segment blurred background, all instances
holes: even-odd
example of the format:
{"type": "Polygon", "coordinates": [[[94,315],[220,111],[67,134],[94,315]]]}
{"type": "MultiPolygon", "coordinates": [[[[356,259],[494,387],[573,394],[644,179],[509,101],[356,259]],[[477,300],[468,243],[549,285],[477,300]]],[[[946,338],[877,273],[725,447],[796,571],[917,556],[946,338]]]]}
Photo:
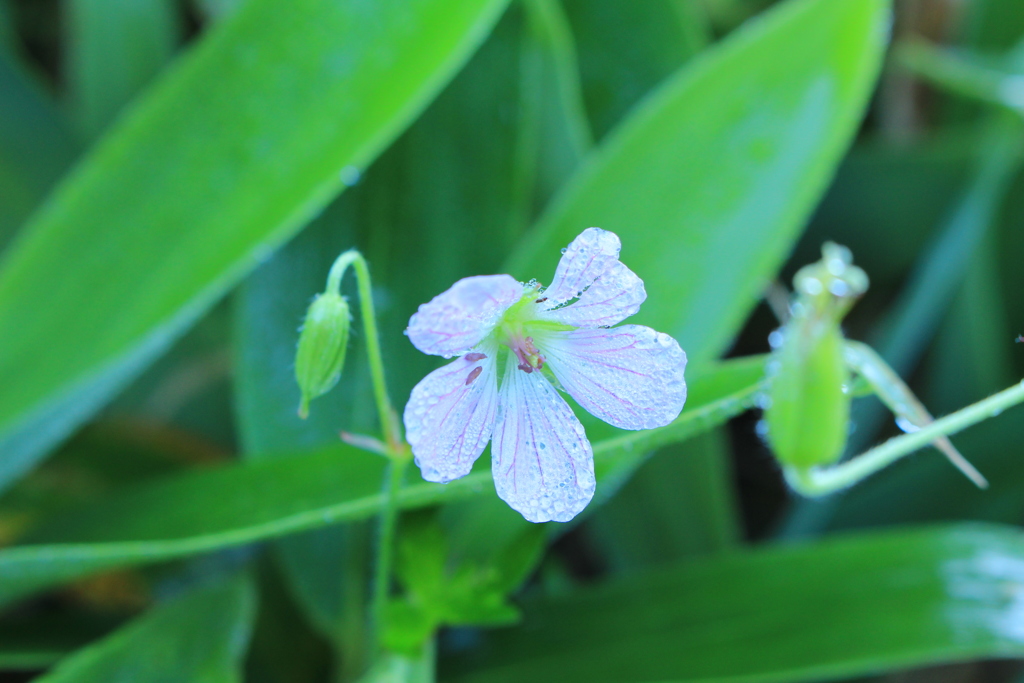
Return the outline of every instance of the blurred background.
{"type": "MultiPolygon", "coordinates": [[[[309,422],[294,419],[297,391],[291,374],[297,326],[337,253],[355,245],[366,255],[374,275],[390,389],[400,411],[411,387],[437,363],[413,350],[401,333],[411,312],[462,276],[497,272],[573,173],[664,83],[776,7],[768,0],[565,0],[509,3],[475,52],[422,112],[372,163],[344,167],[341,193],[284,245],[268,245],[249,274],[207,310],[91,418],[55,442],[49,457],[20,476],[0,497],[0,547],[22,542],[41,521],[153,482],[233,462],[289,455],[336,444],[338,430],[373,434],[376,422],[358,317],[340,387],[314,404],[309,422]]],[[[918,607],[913,596],[926,591],[906,573],[857,565],[856,546],[837,546],[825,556],[754,555],[751,577],[777,577],[760,588],[730,558],[763,548],[809,548],[836,538],[880,539],[895,568],[919,541],[922,561],[952,567],[961,543],[988,543],[986,534],[1013,534],[1024,518],[1024,420],[1012,412],[964,432],[954,442],[992,483],[979,491],[939,457],[926,450],[839,495],[813,502],[789,494],[772,454],[758,435],[759,410],[750,410],[645,462],[612,498],[551,540],[512,601],[524,608],[523,625],[500,630],[448,623],[435,641],[440,680],[653,680],[612,663],[597,677],[562,652],[585,659],[619,626],[646,623],[653,641],[674,634],[659,653],[670,672],[673,641],[689,659],[676,680],[827,680],[1005,682],[1024,681],[1024,612],[1014,605],[1024,587],[1024,548],[990,541],[1010,557],[978,591],[996,591],[986,613],[956,623],[960,596],[918,607]],[[719,644],[705,663],[684,645],[688,628],[719,644]],[[900,595],[917,640],[900,644],[900,595]],[[835,602],[819,596],[829,575],[847,588],[835,602]],[[898,533],[925,527],[945,536],[902,542],[898,533]],[[860,650],[855,662],[842,659],[846,644],[879,641],[860,650]],[[698,615],[681,627],[668,610],[698,615]],[[751,659],[733,672],[724,662],[751,659]]],[[[1018,0],[894,0],[890,47],[855,137],[774,281],[788,288],[797,268],[816,260],[826,239],[847,245],[872,286],[846,320],[845,333],[878,349],[935,415],[949,413],[1020,380],[1024,372],[1024,268],[1024,175],[1020,173],[1024,135],[1024,4],[1018,0]]],[[[0,681],[27,681],[208,578],[248,572],[260,598],[236,627],[250,644],[221,652],[227,677],[200,680],[304,681],[356,680],[360,666],[374,524],[365,520],[142,566],[105,571],[14,602],[0,614],[0,681]]],[[[20,231],[67,177],[210,32],[245,9],[243,0],[0,0],[0,250],[29,246],[20,231]]],[[[763,301],[728,338],[725,359],[764,354],[778,321],[763,301]]],[[[861,451],[900,431],[876,399],[862,399],[854,407],[848,453],[861,451]]],[[[104,678],[84,664],[52,680],[199,680],[196,676],[104,678]]],[[[503,524],[507,510],[496,508],[477,517],[478,535],[503,524]]],[[[460,511],[455,504],[439,513],[442,527],[460,511]]],[[[288,3],[280,3],[282,32],[289,30],[288,3]]],[[[623,661],[654,657],[641,648],[623,661]]],[[[630,242],[624,237],[623,260],[630,266],[630,242]]],[[[158,175],[163,157],[147,160],[158,175]]]]}

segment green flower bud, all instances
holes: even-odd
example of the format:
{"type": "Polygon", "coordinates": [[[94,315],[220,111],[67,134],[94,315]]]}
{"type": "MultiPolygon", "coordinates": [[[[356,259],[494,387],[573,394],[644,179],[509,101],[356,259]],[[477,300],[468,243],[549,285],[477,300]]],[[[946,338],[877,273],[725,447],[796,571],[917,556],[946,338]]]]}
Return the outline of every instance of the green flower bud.
{"type": "Polygon", "coordinates": [[[298,342],[295,364],[295,376],[302,394],[298,415],[304,419],[308,416],[309,402],[330,390],[339,380],[346,352],[351,318],[346,298],[331,290],[317,296],[309,306],[298,342]]]}
{"type": "Polygon", "coordinates": [[[776,348],[769,363],[770,386],[767,393],[768,403],[765,412],[768,441],[780,463],[802,469],[832,464],[840,458],[846,444],[851,398],[848,393],[851,380],[844,355],[845,339],[839,325],[850,307],[868,289],[868,279],[863,270],[853,265],[849,249],[832,243],[824,243],[820,261],[801,268],[794,278],[795,299],[789,320],[777,334],[776,348]]]}

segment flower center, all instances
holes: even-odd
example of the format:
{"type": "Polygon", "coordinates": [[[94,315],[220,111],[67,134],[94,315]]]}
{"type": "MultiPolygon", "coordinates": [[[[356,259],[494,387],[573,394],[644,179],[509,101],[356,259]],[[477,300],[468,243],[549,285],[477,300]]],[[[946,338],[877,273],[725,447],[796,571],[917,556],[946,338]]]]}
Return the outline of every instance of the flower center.
{"type": "Polygon", "coordinates": [[[532,322],[535,312],[533,305],[539,296],[540,286],[534,282],[530,282],[524,288],[524,292],[520,300],[506,311],[502,321],[498,327],[498,341],[506,346],[515,354],[519,361],[518,369],[528,373],[542,369],[545,359],[536,347],[532,336],[528,336],[526,328],[528,323],[532,322]]]}
{"type": "Polygon", "coordinates": [[[516,339],[513,343],[509,344],[510,349],[514,352],[520,361],[518,369],[530,374],[534,370],[541,370],[545,361],[544,357],[540,353],[534,345],[532,337],[528,336],[516,339]]]}

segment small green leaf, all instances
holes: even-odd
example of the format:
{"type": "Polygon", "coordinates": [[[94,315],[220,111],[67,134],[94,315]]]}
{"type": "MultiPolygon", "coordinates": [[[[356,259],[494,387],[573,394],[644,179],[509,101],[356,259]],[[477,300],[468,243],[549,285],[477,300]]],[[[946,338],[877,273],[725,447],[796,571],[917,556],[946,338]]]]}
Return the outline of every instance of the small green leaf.
{"type": "Polygon", "coordinates": [[[248,642],[255,611],[255,594],[250,583],[243,579],[234,579],[198,588],[183,596],[158,606],[109,636],[80,650],[61,662],[49,673],[37,679],[38,683],[109,683],[113,681],[131,681],[135,683],[171,683],[177,681],[198,681],[224,683],[240,680],[242,662],[248,642]]]}

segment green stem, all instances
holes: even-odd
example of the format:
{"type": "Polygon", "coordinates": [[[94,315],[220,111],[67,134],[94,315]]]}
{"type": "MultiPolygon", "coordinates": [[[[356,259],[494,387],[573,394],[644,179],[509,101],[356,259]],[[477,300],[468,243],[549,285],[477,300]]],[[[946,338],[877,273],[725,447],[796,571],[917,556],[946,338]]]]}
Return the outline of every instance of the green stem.
{"type": "Polygon", "coordinates": [[[409,458],[393,457],[389,465],[384,503],[381,512],[378,539],[378,553],[373,587],[372,606],[372,616],[375,634],[375,644],[378,655],[382,646],[382,639],[385,620],[385,609],[388,601],[394,543],[399,509],[398,500],[405,471],[409,458]]]}
{"type": "Polygon", "coordinates": [[[810,497],[822,496],[847,488],[884,468],[899,459],[927,445],[938,438],[956,433],[986,419],[997,416],[1004,410],[1024,401],[1024,380],[994,395],[935,421],[917,431],[892,438],[883,444],[845,462],[825,469],[813,468],[803,470],[790,467],[785,468],[785,475],[789,485],[800,494],[810,497]]]}
{"type": "Polygon", "coordinates": [[[356,250],[352,249],[341,254],[332,266],[327,279],[327,291],[334,291],[340,295],[340,286],[343,275],[350,265],[354,265],[357,278],[360,308],[366,342],[367,352],[377,409],[383,434],[383,439],[393,453],[399,453],[404,450],[398,425],[397,416],[390,403],[385,380],[383,363],[372,295],[371,280],[366,259],[356,250]]]}
{"type": "Polygon", "coordinates": [[[390,460],[386,481],[377,542],[377,555],[373,582],[371,612],[375,651],[378,659],[382,650],[382,639],[385,628],[385,611],[389,594],[394,542],[399,511],[398,500],[406,467],[411,458],[408,447],[403,442],[396,413],[393,409],[388,396],[372,294],[371,280],[366,259],[355,249],[342,253],[333,264],[328,275],[327,290],[340,294],[340,285],[345,272],[350,265],[354,267],[357,279],[361,314],[366,342],[366,347],[377,408],[386,447],[384,453],[390,460]]]}

